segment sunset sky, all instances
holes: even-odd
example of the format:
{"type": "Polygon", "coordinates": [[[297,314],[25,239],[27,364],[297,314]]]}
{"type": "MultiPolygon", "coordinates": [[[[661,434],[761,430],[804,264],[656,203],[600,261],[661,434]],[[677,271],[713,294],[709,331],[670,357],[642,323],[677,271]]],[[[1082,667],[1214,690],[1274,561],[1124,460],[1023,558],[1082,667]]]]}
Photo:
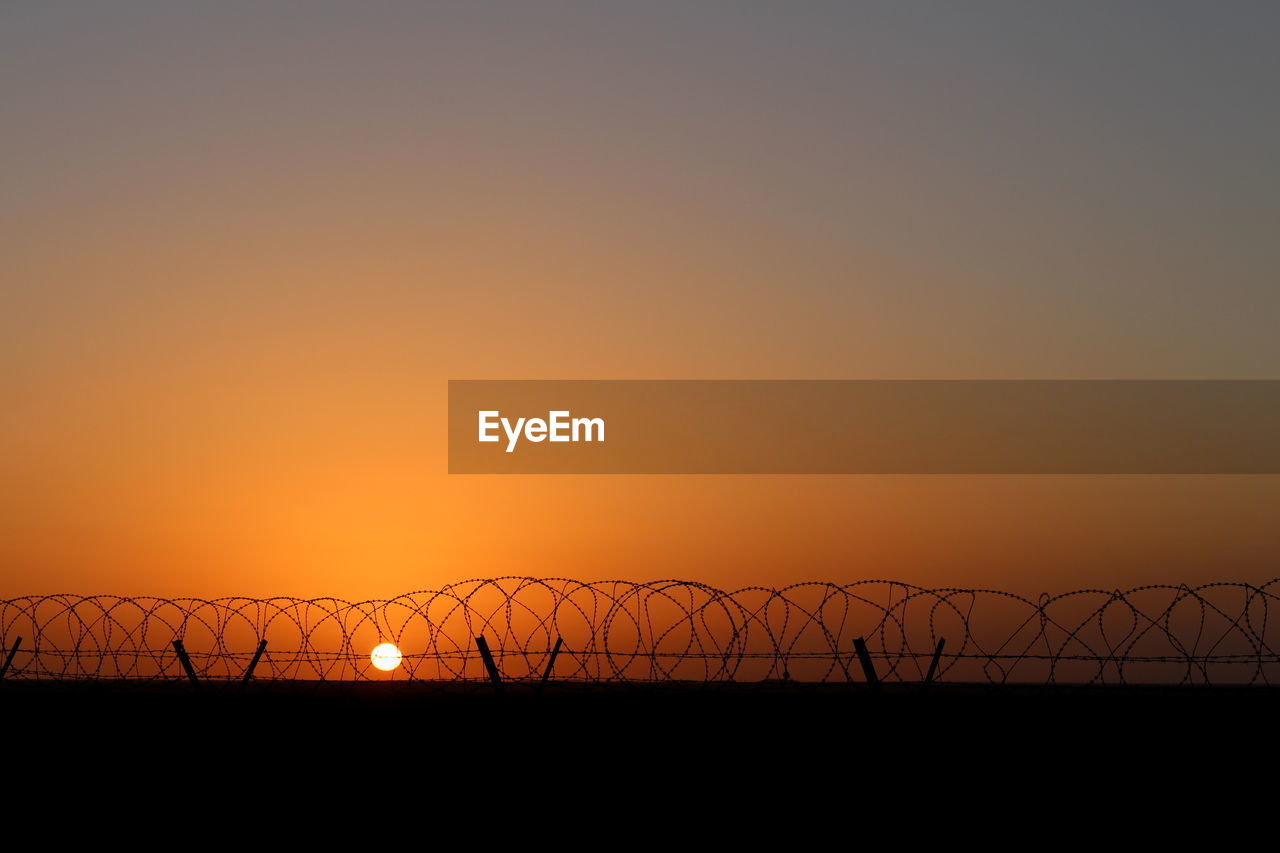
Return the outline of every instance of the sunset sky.
{"type": "Polygon", "coordinates": [[[0,597],[43,592],[378,597],[489,575],[694,579],[725,587],[885,577],[924,585],[1001,587],[1023,593],[1158,582],[1261,581],[1280,575],[1280,476],[448,476],[445,434],[447,379],[806,378],[1280,378],[1280,107],[1280,6],[1267,3],[681,3],[158,2],[0,4],[0,597]]]}

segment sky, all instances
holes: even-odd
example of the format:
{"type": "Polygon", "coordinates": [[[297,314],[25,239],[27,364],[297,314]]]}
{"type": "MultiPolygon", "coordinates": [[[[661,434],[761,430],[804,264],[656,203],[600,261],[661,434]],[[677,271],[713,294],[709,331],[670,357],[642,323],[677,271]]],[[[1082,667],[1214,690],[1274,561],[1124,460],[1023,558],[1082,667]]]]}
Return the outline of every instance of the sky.
{"type": "Polygon", "coordinates": [[[0,596],[39,593],[384,597],[473,577],[688,578],[726,587],[886,578],[918,584],[1047,591],[1280,576],[1280,477],[448,476],[445,435],[447,379],[714,378],[1130,379],[1275,378],[1280,358],[1280,165],[1278,10],[1274,3],[598,3],[222,2],[13,3],[0,4],[0,553],[0,596]]]}

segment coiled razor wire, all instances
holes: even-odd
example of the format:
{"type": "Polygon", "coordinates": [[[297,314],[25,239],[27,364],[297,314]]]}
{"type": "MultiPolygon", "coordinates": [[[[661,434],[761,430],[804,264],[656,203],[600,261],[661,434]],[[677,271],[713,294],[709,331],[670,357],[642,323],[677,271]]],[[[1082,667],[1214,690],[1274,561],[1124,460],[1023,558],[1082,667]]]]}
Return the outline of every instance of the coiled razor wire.
{"type": "Polygon", "coordinates": [[[240,680],[252,662],[257,680],[439,682],[480,681],[488,676],[475,639],[484,636],[503,681],[612,682],[742,682],[780,680],[838,682],[862,680],[853,640],[862,638],[881,682],[919,682],[932,664],[941,638],[946,651],[937,656],[935,680],[1005,684],[1273,684],[1280,680],[1280,626],[1276,612],[1280,578],[1261,584],[1150,585],[1123,590],[1084,589],[1032,600],[1011,593],[987,589],[926,588],[881,579],[846,584],[806,582],[779,588],[748,586],[731,592],[693,581],[594,581],[505,577],[467,580],[386,600],[351,602],[335,598],[171,598],[57,594],[0,600],[0,631],[9,679],[179,679],[187,676],[173,646],[178,640],[201,680],[240,680]],[[395,643],[404,659],[391,673],[374,668],[369,652],[381,643],[395,643]]]}

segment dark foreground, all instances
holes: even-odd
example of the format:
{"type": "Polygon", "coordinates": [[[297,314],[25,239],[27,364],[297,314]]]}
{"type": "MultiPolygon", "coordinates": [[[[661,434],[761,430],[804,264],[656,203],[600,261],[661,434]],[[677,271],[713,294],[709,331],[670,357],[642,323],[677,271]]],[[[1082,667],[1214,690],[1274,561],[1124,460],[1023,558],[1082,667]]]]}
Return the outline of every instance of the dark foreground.
{"type": "Polygon", "coordinates": [[[488,684],[402,685],[311,683],[206,684],[198,690],[183,682],[11,682],[0,683],[0,703],[10,768],[22,761],[20,775],[120,780],[133,775],[161,787],[215,784],[230,794],[304,786],[348,802],[373,790],[470,792],[482,798],[639,798],[670,803],[749,802],[793,796],[843,802],[873,794],[911,804],[979,796],[1002,808],[1023,798],[1088,792],[1113,798],[1151,795],[1183,801],[1247,793],[1248,779],[1276,772],[1280,690],[1273,687],[1039,687],[956,685],[889,685],[877,692],[860,685],[549,685],[545,692],[511,684],[499,695],[488,684]]]}
{"type": "Polygon", "coordinates": [[[1173,737],[1190,744],[1253,733],[1270,736],[1280,718],[1280,686],[1045,686],[936,684],[926,690],[916,685],[889,684],[876,691],[861,684],[761,683],[715,684],[611,684],[549,683],[543,691],[530,684],[508,683],[498,692],[488,683],[366,683],[316,682],[202,683],[198,688],[179,681],[10,681],[0,682],[0,710],[12,724],[35,728],[71,722],[76,730],[108,729],[123,735],[141,732],[191,744],[228,739],[284,747],[303,738],[354,739],[372,749],[385,742],[413,741],[444,753],[573,745],[584,741],[617,744],[698,744],[704,749],[725,741],[775,756],[788,752],[788,744],[830,750],[956,751],[980,741],[1050,753],[1088,743],[1140,746],[1173,737]]]}

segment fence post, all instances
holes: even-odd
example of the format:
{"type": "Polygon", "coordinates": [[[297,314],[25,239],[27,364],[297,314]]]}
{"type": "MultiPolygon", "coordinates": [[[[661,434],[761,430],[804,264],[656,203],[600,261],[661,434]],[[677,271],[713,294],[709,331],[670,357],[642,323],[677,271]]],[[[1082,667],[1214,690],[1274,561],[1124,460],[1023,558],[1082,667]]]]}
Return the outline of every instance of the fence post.
{"type": "Polygon", "coordinates": [[[182,642],[180,639],[175,639],[172,644],[183,668],[193,686],[199,688],[200,682],[182,642]]]}
{"type": "Polygon", "coordinates": [[[477,646],[496,692],[501,692],[503,688],[503,684],[500,674],[489,649],[486,639],[482,635],[475,638],[477,646]]]}
{"type": "Polygon", "coordinates": [[[553,669],[557,657],[562,645],[562,637],[558,636],[550,655],[549,660],[541,679],[538,690],[540,691],[545,688],[553,669]]]}
{"type": "Polygon", "coordinates": [[[18,636],[6,657],[2,667],[0,667],[0,681],[4,678],[22,642],[22,637],[18,636]]]}
{"type": "Polygon", "coordinates": [[[858,637],[853,641],[856,652],[868,686],[875,690],[879,689],[880,683],[865,643],[864,638],[858,637]]]}
{"type": "Polygon", "coordinates": [[[264,638],[260,642],[245,672],[241,682],[241,690],[252,679],[255,668],[259,661],[267,646],[267,642],[264,638]]]}
{"type": "Polygon", "coordinates": [[[939,638],[938,642],[925,678],[924,685],[927,688],[933,681],[939,664],[940,658],[945,646],[945,638],[939,638]]]}

